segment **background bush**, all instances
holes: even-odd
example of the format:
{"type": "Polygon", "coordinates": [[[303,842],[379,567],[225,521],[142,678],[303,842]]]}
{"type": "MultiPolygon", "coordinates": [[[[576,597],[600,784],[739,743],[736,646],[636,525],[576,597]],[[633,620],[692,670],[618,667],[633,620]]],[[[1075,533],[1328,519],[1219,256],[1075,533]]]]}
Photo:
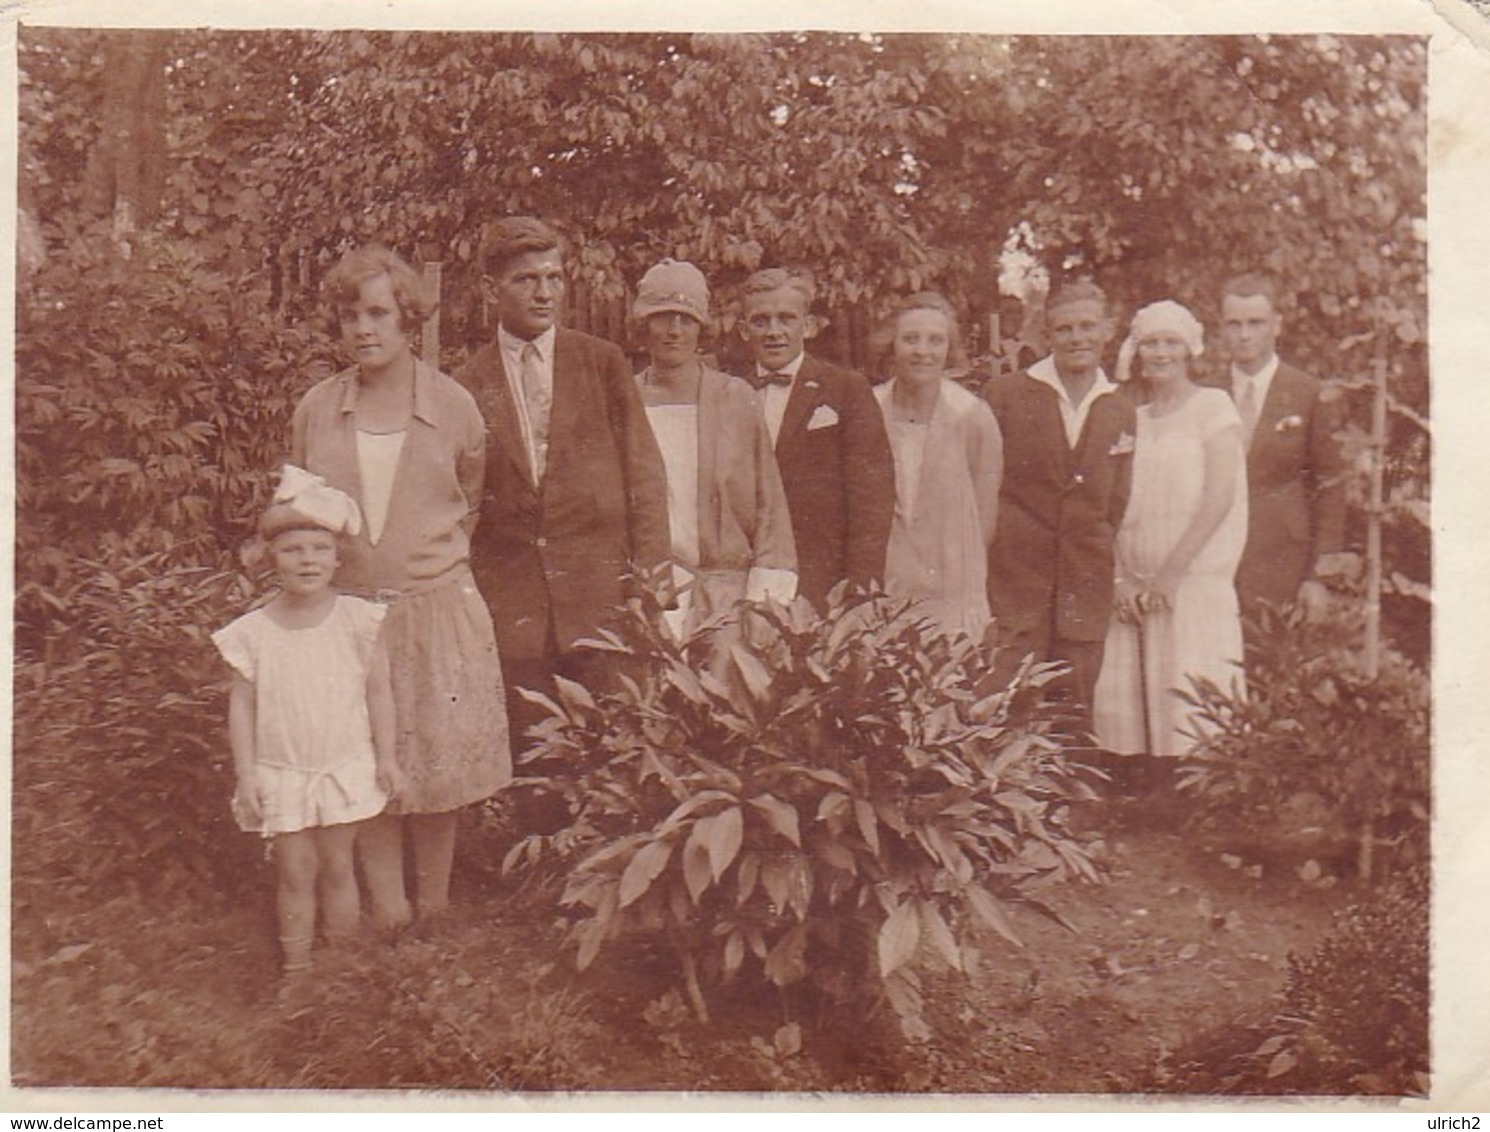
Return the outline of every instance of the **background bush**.
{"type": "Polygon", "coordinates": [[[202,250],[168,239],[138,236],[126,259],[101,227],[84,227],[42,268],[20,306],[17,352],[17,491],[15,641],[15,874],[18,894],[40,883],[58,896],[83,894],[90,886],[231,896],[256,848],[227,817],[232,781],[226,735],[225,674],[206,635],[249,607],[255,586],[237,567],[236,555],[288,446],[288,416],[298,395],[330,362],[325,340],[280,326],[252,281],[212,270],[202,250]]]}
{"type": "Polygon", "coordinates": [[[1430,790],[1430,686],[1427,675],[1396,651],[1384,647],[1375,676],[1368,674],[1358,619],[1338,605],[1330,617],[1310,623],[1297,611],[1264,611],[1256,646],[1248,649],[1245,696],[1203,680],[1185,697],[1199,708],[1204,736],[1176,773],[1180,789],[1193,792],[1205,813],[1231,827],[1275,831],[1289,801],[1297,798],[1330,815],[1349,836],[1362,838],[1362,871],[1368,872],[1378,838],[1386,837],[1406,861],[1426,861],[1430,790]]]}

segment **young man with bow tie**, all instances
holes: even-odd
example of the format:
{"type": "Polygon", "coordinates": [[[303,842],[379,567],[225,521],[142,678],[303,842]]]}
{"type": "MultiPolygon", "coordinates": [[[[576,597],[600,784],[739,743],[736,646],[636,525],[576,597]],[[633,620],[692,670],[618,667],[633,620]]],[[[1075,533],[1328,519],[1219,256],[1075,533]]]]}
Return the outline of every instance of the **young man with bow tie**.
{"type": "Polygon", "coordinates": [[[830,589],[845,579],[854,588],[881,584],[895,501],[893,461],[881,411],[868,383],[861,375],[805,354],[805,341],[816,334],[820,324],[811,311],[816,291],[809,275],[776,267],[755,273],[743,284],[740,331],[755,364],[747,376],[758,387],[788,503],[798,557],[799,590],[821,613],[830,589]]]}

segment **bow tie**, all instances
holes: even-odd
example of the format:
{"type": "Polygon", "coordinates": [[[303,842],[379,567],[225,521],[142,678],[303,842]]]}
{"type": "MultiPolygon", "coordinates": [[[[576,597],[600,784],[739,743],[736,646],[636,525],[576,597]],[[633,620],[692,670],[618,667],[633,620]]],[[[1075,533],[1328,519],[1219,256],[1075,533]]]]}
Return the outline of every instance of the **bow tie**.
{"type": "Polygon", "coordinates": [[[757,372],[751,379],[757,390],[772,385],[788,387],[793,383],[793,375],[783,371],[770,371],[763,373],[757,372]]]}

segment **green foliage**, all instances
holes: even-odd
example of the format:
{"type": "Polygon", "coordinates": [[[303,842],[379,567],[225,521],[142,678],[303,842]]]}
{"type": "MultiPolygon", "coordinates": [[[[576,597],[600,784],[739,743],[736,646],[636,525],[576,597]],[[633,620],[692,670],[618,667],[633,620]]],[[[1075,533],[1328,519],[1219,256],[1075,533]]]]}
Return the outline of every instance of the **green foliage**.
{"type": "Polygon", "coordinates": [[[1040,897],[1048,885],[1098,876],[1085,846],[1066,825],[1068,802],[1091,795],[1060,753],[1055,712],[1041,697],[1050,666],[1023,667],[1007,685],[993,675],[993,652],[975,641],[938,637],[897,604],[877,598],[851,600],[824,618],[774,605],[742,611],[743,626],[702,630],[678,644],[643,610],[592,645],[616,665],[618,687],[601,693],[564,680],[535,734],[539,744],[524,757],[540,785],[569,799],[570,826],[514,846],[507,863],[543,861],[546,850],[570,865],[561,902],[579,913],[572,935],[580,969],[589,966],[611,942],[633,933],[659,936],[679,950],[696,1013],[708,1016],[701,986],[724,984],[743,974],[780,988],[807,982],[835,1001],[888,999],[908,1036],[925,1037],[920,971],[927,966],[967,972],[975,924],[1018,946],[1012,910],[1023,905],[1060,918],[1040,897]]]}
{"type": "Polygon", "coordinates": [[[1393,833],[1413,851],[1423,853],[1429,805],[1429,740],[1430,690],[1426,676],[1393,650],[1384,649],[1376,677],[1368,675],[1356,621],[1341,615],[1311,623],[1299,612],[1264,611],[1256,648],[1248,652],[1246,695],[1200,680],[1184,698],[1199,709],[1201,740],[1177,771],[1179,788],[1193,791],[1212,814],[1221,813],[1233,824],[1258,823],[1263,828],[1285,800],[1306,796],[1320,800],[1353,834],[1393,833]]]}
{"type": "Polygon", "coordinates": [[[61,554],[89,557],[169,551],[177,561],[204,561],[243,537],[268,477],[288,447],[288,421],[294,400],[328,358],[324,342],[280,327],[252,278],[235,278],[214,269],[202,249],[166,239],[140,237],[124,258],[98,226],[72,232],[68,251],[50,260],[21,305],[17,352],[17,544],[23,594],[18,620],[25,622],[32,607],[24,583],[50,584],[66,569],[61,554]]]}
{"type": "Polygon", "coordinates": [[[45,596],[58,607],[38,651],[55,659],[19,658],[16,666],[13,870],[17,904],[55,905],[109,891],[230,899],[240,894],[259,846],[232,823],[227,805],[234,784],[226,734],[226,684],[208,634],[246,606],[252,590],[247,580],[232,570],[170,565],[164,553],[114,562],[79,562],[74,584],[45,596]]]}

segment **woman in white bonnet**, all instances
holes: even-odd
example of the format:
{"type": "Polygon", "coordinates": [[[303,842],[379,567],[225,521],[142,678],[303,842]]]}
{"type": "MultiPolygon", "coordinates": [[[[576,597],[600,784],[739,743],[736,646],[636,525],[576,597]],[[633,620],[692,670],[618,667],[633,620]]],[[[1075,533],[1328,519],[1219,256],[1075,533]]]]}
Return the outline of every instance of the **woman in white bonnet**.
{"type": "Polygon", "coordinates": [[[1198,386],[1191,377],[1191,361],[1203,353],[1203,327],[1181,304],[1166,299],[1139,309],[1120,352],[1117,376],[1141,382],[1131,498],[1117,537],[1116,615],[1108,634],[1093,706],[1098,743],[1117,754],[1182,755],[1192,747],[1197,720],[1177,690],[1188,690],[1191,677],[1207,677],[1224,688],[1241,687],[1242,637],[1234,579],[1247,531],[1245,458],[1240,417],[1225,391],[1198,386]]]}

